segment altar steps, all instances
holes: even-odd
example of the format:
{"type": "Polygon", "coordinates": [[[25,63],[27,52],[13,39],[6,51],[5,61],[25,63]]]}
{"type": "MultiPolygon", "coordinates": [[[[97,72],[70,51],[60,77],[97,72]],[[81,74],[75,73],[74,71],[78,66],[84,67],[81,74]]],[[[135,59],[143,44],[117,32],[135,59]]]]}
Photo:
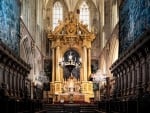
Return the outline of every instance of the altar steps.
{"type": "Polygon", "coordinates": [[[45,103],[44,108],[47,112],[48,113],[64,113],[64,109],[63,105],[59,104],[46,104],[45,103]]]}
{"type": "Polygon", "coordinates": [[[45,103],[44,108],[47,112],[48,113],[95,113],[95,112],[98,108],[99,107],[95,104],[46,104],[45,103]]]}
{"type": "Polygon", "coordinates": [[[96,109],[98,109],[98,106],[95,104],[81,104],[80,107],[80,113],[95,113],[96,109]]]}

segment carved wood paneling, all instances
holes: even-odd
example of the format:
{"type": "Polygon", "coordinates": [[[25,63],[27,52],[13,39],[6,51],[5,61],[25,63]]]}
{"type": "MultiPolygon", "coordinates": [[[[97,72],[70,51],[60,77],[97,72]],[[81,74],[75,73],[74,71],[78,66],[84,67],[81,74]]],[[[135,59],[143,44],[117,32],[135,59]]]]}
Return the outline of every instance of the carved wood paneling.
{"type": "Polygon", "coordinates": [[[0,85],[5,85],[5,91],[7,92],[7,96],[12,97],[20,97],[20,90],[21,88],[23,93],[25,86],[25,80],[28,75],[30,70],[30,66],[23,61],[20,57],[15,55],[5,44],[0,41],[0,51],[1,55],[0,60],[0,68],[2,75],[0,75],[1,76],[0,85]]]}
{"type": "MultiPolygon", "coordinates": [[[[149,42],[150,44],[150,35],[148,31],[147,33],[137,41],[137,42],[126,51],[125,50],[125,54],[118,58],[118,59],[111,67],[111,71],[116,78],[117,82],[115,84],[117,88],[117,92],[121,91],[121,98],[124,99],[135,98],[144,95],[145,93],[150,91],[149,88],[150,78],[149,80],[150,74],[150,62],[149,58],[150,56],[149,52],[150,48],[148,44],[149,42]],[[117,72],[118,74],[115,73],[117,72]],[[118,81],[119,80],[121,81],[118,81]]],[[[119,95],[117,93],[118,97],[116,98],[120,98],[119,95]]]]}

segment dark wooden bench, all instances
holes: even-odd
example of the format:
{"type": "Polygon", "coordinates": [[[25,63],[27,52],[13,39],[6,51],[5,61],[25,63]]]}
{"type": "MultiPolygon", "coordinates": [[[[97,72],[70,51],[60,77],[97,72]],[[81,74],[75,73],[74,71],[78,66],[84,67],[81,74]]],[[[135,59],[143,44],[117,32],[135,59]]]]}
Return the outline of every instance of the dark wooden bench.
{"type": "Polygon", "coordinates": [[[101,113],[103,112],[99,110],[95,110],[95,113],[101,113]]]}
{"type": "Polygon", "coordinates": [[[47,113],[47,111],[45,110],[41,110],[36,112],[34,113],[47,113]]]}

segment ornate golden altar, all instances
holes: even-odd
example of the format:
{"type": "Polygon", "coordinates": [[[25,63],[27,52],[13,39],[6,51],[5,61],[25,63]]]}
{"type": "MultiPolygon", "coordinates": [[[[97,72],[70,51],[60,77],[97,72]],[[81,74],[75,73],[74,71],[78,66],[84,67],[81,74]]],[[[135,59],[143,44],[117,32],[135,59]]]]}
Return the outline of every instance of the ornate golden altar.
{"type": "MultiPolygon", "coordinates": [[[[93,97],[93,88],[92,84],[88,79],[91,73],[91,43],[94,39],[95,37],[94,33],[90,32],[88,29],[87,25],[85,25],[79,22],[76,15],[72,12],[69,12],[68,17],[66,17],[64,22],[59,21],[59,25],[53,31],[50,29],[48,29],[48,37],[51,42],[52,42],[51,46],[52,52],[52,82],[50,82],[50,85],[51,89],[49,93],[52,97],[56,97],[54,96],[57,95],[59,100],[61,98],[63,94],[68,94],[72,93],[74,94],[79,93],[77,94],[83,95],[84,98],[81,98],[85,101],[89,102],[89,98],[93,97]],[[77,84],[72,88],[64,89],[65,82],[69,80],[69,76],[74,76],[75,76],[77,80],[72,83],[77,84]],[[69,70],[71,67],[71,73],[68,74],[64,67],[67,67],[69,70]],[[74,70],[74,74],[72,74],[72,70],[74,70]],[[77,56],[72,56],[75,54],[77,56]],[[67,55],[69,56],[64,56],[67,55]],[[77,76],[74,75],[79,75],[77,76]]],[[[81,96],[76,96],[73,98],[77,99],[81,96]]],[[[65,96],[63,97],[66,99],[69,97],[65,96]]]]}

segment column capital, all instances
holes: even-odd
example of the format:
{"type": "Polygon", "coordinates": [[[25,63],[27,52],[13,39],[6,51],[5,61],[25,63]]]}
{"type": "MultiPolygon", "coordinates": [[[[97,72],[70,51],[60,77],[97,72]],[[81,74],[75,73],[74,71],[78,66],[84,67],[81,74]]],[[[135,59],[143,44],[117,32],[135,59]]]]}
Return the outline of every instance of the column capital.
{"type": "Polygon", "coordinates": [[[90,41],[86,39],[83,40],[83,45],[81,46],[85,47],[84,46],[88,48],[91,48],[91,41],[90,41]]]}

